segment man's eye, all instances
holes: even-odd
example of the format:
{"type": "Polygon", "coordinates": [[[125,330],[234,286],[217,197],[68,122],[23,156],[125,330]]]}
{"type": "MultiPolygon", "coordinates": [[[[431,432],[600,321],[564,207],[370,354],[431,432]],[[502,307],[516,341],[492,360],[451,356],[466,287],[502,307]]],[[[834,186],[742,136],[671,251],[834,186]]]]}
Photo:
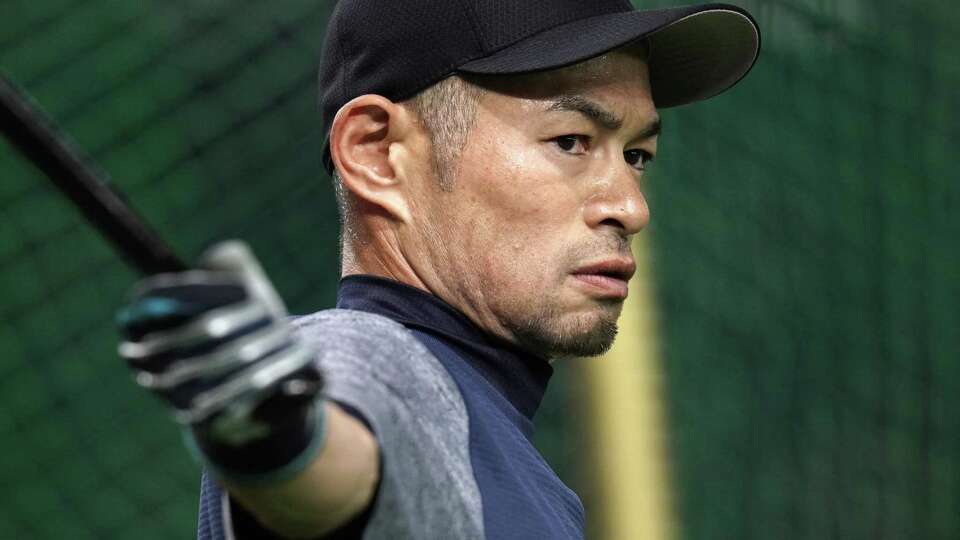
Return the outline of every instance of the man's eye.
{"type": "Polygon", "coordinates": [[[647,151],[641,149],[625,150],[624,155],[625,161],[631,166],[636,168],[639,170],[643,170],[646,164],[652,160],[653,156],[647,151]]]}
{"type": "Polygon", "coordinates": [[[578,154],[586,151],[586,136],[582,135],[563,135],[552,140],[559,148],[565,152],[578,154]]]}

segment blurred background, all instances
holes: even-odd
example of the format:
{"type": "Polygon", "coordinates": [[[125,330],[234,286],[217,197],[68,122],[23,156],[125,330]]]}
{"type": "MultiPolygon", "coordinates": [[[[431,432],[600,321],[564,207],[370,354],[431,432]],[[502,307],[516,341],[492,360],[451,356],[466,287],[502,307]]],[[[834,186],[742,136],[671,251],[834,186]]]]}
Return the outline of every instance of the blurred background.
{"type": "MultiPolygon", "coordinates": [[[[665,485],[629,485],[639,500],[652,488],[665,498],[663,539],[960,539],[960,249],[960,187],[955,162],[960,155],[960,17],[953,2],[894,0],[752,0],[738,2],[752,11],[764,32],[762,57],[749,77],[732,91],[703,104],[663,112],[665,130],[648,186],[653,219],[645,238],[650,266],[650,316],[657,320],[658,425],[621,417],[620,428],[664,443],[654,458],[665,485]]],[[[40,0],[0,1],[0,68],[30,92],[110,174],[139,210],[186,258],[219,238],[242,237],[250,242],[294,314],[332,307],[338,275],[337,222],[331,185],[321,169],[315,73],[330,3],[317,0],[40,0]]],[[[189,538],[195,535],[199,472],[160,406],[133,385],[115,352],[113,314],[136,277],[29,164],[4,143],[0,146],[0,538],[189,538]]],[[[603,516],[608,503],[596,471],[604,449],[591,433],[596,389],[583,383],[589,361],[560,364],[539,418],[538,446],[563,479],[582,495],[590,517],[590,538],[618,538],[603,516]]],[[[643,0],[640,8],[668,4],[643,0]]]]}

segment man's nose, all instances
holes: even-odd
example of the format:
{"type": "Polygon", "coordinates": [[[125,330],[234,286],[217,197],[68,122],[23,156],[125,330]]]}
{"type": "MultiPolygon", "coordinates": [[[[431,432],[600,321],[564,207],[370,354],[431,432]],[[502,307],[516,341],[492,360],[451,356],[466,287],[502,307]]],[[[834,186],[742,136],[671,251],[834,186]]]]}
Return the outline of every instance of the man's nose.
{"type": "Polygon", "coordinates": [[[649,208],[640,187],[638,178],[624,162],[609,167],[598,179],[585,208],[585,220],[590,228],[605,227],[615,228],[623,236],[635,235],[649,223],[649,208]]]}

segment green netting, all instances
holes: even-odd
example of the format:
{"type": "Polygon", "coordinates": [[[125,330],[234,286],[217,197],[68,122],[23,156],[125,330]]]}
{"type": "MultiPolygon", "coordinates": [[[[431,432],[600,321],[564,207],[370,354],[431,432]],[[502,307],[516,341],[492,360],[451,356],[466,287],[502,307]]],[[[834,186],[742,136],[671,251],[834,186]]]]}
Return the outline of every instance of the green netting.
{"type": "MultiPolygon", "coordinates": [[[[753,0],[746,3],[764,28],[764,53],[752,75],[733,92],[705,104],[664,112],[665,131],[649,189],[666,374],[678,516],[684,538],[954,538],[960,535],[960,424],[957,420],[960,276],[958,190],[950,159],[960,154],[959,16],[951,3],[898,0],[753,0]]],[[[294,313],[331,306],[338,272],[337,227],[330,186],[321,172],[314,78],[329,3],[303,0],[168,1],[18,0],[0,4],[0,68],[20,82],[112,173],[116,183],[180,253],[190,257],[214,239],[236,236],[250,241],[294,313]]],[[[134,387],[116,355],[112,316],[134,276],[27,163],[0,144],[0,437],[5,451],[0,466],[0,538],[186,538],[194,534],[198,474],[159,406],[134,387]]],[[[541,447],[571,484],[582,442],[568,427],[571,374],[562,367],[541,419],[541,447]]]]}
{"type": "MultiPolygon", "coordinates": [[[[234,236],[249,239],[294,312],[308,312],[332,305],[338,273],[337,224],[330,186],[319,166],[315,76],[317,58],[329,6],[324,2],[303,1],[185,2],[21,1],[0,6],[0,66],[30,92],[109,172],[135,205],[185,257],[193,257],[212,240],[234,236]]],[[[33,169],[4,145],[0,149],[0,432],[5,454],[0,466],[0,484],[6,493],[0,515],[0,538],[189,538],[195,534],[198,496],[198,470],[180,444],[179,434],[157,403],[135,387],[115,352],[117,338],[111,320],[134,276],[33,169]]]]}
{"type": "Polygon", "coordinates": [[[960,37],[960,18],[951,2],[812,0],[804,1],[745,1],[764,30],[764,50],[757,68],[735,91],[703,105],[665,112],[661,154],[651,186],[652,234],[660,304],[679,515],[685,538],[955,538],[960,536],[960,397],[960,316],[960,259],[958,253],[960,189],[953,161],[960,153],[960,37]]]}

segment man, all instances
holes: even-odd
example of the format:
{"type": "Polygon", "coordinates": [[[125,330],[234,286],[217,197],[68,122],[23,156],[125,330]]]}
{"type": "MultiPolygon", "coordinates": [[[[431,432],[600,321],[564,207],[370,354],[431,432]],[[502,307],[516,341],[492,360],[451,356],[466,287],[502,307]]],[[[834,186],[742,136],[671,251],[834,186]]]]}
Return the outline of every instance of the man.
{"type": "Polygon", "coordinates": [[[633,267],[629,241],[650,219],[641,186],[644,169],[656,154],[660,122],[657,109],[710,97],[732,86],[750,70],[760,47],[755,22],[740,8],[717,5],[639,12],[621,0],[472,1],[468,2],[341,0],[330,21],[320,73],[321,99],[327,136],[323,159],[335,180],[343,223],[341,284],[336,309],[290,320],[251,253],[238,241],[216,245],[192,272],[156,276],[140,283],[119,319],[127,339],[119,349],[137,373],[137,381],[169,402],[186,430],[187,444],[204,465],[199,536],[203,538],[583,538],[584,515],[579,499],[556,477],[531,444],[533,418],[557,357],[597,355],[610,347],[633,267]]]}

